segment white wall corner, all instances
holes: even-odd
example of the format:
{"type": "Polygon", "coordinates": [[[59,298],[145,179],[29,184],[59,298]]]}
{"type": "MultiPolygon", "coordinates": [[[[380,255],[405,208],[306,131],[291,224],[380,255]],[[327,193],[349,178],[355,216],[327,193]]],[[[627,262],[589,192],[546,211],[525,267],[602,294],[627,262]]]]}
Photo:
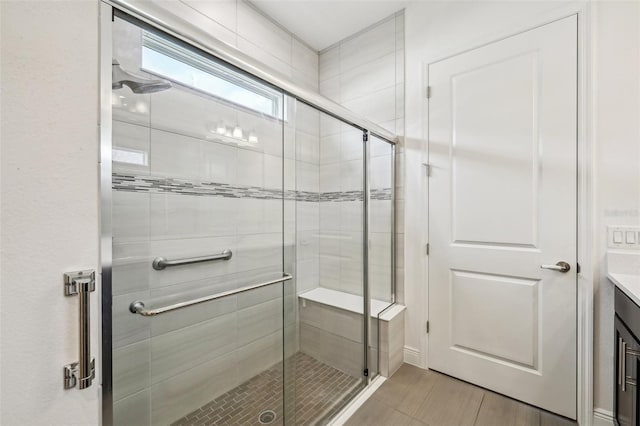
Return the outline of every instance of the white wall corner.
{"type": "Polygon", "coordinates": [[[592,426],[614,426],[613,414],[611,411],[605,410],[601,408],[595,408],[593,412],[593,419],[592,426]]]}

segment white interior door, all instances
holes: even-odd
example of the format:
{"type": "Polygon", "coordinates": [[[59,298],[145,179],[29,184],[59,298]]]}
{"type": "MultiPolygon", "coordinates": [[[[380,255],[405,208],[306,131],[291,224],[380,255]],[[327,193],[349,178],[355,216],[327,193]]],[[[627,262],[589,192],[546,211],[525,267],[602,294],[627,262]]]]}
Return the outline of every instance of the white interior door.
{"type": "Polygon", "coordinates": [[[429,271],[429,367],[567,417],[576,419],[576,328],[577,278],[576,274],[577,38],[577,19],[573,16],[429,65],[429,159],[432,169],[429,185],[429,222],[430,242],[429,271]],[[566,261],[571,268],[567,273],[540,267],[566,261]]]}

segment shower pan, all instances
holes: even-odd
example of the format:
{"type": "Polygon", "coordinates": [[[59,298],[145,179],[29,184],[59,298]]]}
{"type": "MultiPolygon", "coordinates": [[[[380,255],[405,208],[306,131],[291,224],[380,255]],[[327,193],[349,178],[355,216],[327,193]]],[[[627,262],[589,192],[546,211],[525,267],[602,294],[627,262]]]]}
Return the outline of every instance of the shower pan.
{"type": "Polygon", "coordinates": [[[394,137],[328,101],[253,70],[253,75],[243,70],[245,63],[193,44],[147,16],[116,7],[107,32],[113,42],[102,55],[111,57],[111,104],[102,117],[111,123],[111,132],[103,140],[103,213],[108,211],[104,228],[102,305],[103,425],[277,424],[327,424],[378,375],[378,315],[394,302],[394,137]]]}

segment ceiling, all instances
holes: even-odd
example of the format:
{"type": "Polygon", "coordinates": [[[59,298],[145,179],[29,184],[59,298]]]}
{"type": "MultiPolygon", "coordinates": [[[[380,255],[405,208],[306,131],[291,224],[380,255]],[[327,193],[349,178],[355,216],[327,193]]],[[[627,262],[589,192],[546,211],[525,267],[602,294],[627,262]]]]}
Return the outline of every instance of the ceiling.
{"type": "Polygon", "coordinates": [[[252,3],[266,14],[286,28],[314,49],[320,51],[404,8],[410,1],[398,0],[275,0],[253,0],[252,3]]]}

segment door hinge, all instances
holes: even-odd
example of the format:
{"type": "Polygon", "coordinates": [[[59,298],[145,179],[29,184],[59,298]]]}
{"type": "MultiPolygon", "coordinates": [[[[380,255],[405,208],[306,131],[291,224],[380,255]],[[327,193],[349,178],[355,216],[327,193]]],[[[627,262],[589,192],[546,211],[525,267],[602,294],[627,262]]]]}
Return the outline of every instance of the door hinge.
{"type": "Polygon", "coordinates": [[[429,334],[430,329],[430,325],[428,320],[426,323],[426,333],[429,334]]]}
{"type": "Polygon", "coordinates": [[[431,165],[428,163],[423,163],[423,165],[425,169],[425,174],[427,177],[431,176],[431,165]]]}
{"type": "Polygon", "coordinates": [[[369,375],[369,370],[367,367],[365,370],[364,368],[363,375],[366,377],[370,376],[369,375]]]}
{"type": "Polygon", "coordinates": [[[368,132],[364,131],[366,132],[363,132],[363,142],[367,142],[368,140],[368,132]]]}
{"type": "Polygon", "coordinates": [[[430,246],[428,242],[425,246],[425,254],[428,256],[430,252],[430,246]]]}
{"type": "Polygon", "coordinates": [[[429,99],[431,98],[431,86],[427,86],[426,89],[426,98],[429,99]]]}

